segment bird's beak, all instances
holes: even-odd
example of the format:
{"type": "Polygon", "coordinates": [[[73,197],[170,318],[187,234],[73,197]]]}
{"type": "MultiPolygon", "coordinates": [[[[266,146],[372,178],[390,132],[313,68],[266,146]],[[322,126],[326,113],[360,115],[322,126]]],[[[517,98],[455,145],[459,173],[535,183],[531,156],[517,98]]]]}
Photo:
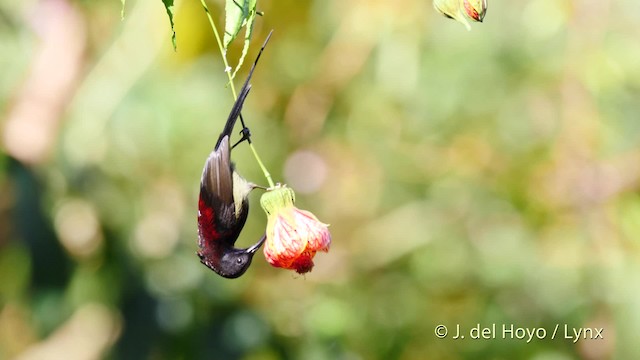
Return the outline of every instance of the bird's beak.
{"type": "Polygon", "coordinates": [[[254,253],[262,246],[266,239],[266,234],[264,234],[258,242],[252,246],[247,249],[247,253],[248,252],[252,254],[254,253]]]}

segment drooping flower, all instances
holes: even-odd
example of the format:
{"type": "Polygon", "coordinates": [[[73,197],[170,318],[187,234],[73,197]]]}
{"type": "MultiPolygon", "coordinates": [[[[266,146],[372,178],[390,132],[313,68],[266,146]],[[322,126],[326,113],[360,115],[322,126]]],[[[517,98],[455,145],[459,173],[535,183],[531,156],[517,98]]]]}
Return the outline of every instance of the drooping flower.
{"type": "Polygon", "coordinates": [[[446,16],[464,24],[468,31],[470,29],[470,25],[467,19],[468,19],[478,22],[482,22],[486,14],[487,8],[487,0],[433,0],[433,4],[436,10],[446,16]]]}
{"type": "Polygon", "coordinates": [[[331,236],[327,225],[321,222],[310,212],[294,207],[295,195],[293,190],[285,186],[279,186],[263,194],[261,198],[261,204],[268,217],[266,234],[267,238],[264,248],[264,253],[267,260],[272,266],[288,269],[292,269],[301,274],[311,271],[314,265],[313,258],[317,251],[328,252],[331,241],[331,236]]]}

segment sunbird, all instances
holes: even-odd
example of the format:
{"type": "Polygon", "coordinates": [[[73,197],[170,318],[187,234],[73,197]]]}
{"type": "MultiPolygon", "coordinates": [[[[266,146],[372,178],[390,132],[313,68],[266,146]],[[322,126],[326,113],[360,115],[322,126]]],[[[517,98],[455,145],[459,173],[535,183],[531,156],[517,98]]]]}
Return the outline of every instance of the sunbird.
{"type": "Polygon", "coordinates": [[[250,142],[250,131],[244,124],[241,113],[242,108],[251,88],[250,80],[259,58],[271,35],[269,34],[254,63],[234,104],[214,149],[206,160],[201,179],[198,206],[198,240],[199,249],[197,253],[202,263],[221,276],[228,278],[237,278],[244,274],[250,265],[254,254],[262,245],[266,238],[264,234],[256,244],[245,249],[241,249],[234,246],[246,222],[249,210],[248,196],[251,191],[259,186],[244,179],[236,170],[230,158],[231,150],[244,140],[250,142]],[[236,122],[239,116],[242,122],[243,128],[241,132],[242,138],[234,145],[230,146],[230,138],[236,122]]]}

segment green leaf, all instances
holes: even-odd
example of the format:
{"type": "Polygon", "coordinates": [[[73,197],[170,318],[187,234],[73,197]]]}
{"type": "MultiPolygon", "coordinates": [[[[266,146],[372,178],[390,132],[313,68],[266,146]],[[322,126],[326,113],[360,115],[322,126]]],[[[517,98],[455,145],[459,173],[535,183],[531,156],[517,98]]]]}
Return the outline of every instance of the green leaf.
{"type": "Polygon", "coordinates": [[[238,35],[243,27],[245,28],[245,38],[242,53],[237,65],[233,73],[232,78],[233,78],[243,63],[248,51],[256,15],[257,0],[227,0],[225,7],[226,16],[225,23],[225,31],[223,44],[224,44],[225,51],[238,35]]]}
{"type": "Polygon", "coordinates": [[[250,42],[257,12],[255,10],[255,0],[253,10],[250,11],[250,14],[246,22],[245,34],[245,38],[243,47],[241,55],[237,65],[232,75],[232,80],[240,68],[241,67],[248,52],[250,42]]]}
{"type": "MultiPolygon", "coordinates": [[[[249,15],[249,7],[251,0],[226,0],[225,7],[225,31],[223,43],[226,50],[230,44],[237,36],[249,15]]],[[[254,1],[254,7],[255,5],[255,0],[254,1]]]]}
{"type": "Polygon", "coordinates": [[[126,0],[121,0],[122,5],[121,10],[121,20],[124,20],[125,14],[125,4],[126,0]]]}
{"type": "Polygon", "coordinates": [[[173,18],[174,14],[174,0],[162,0],[163,3],[170,21],[172,33],[172,42],[174,50],[175,52],[177,49],[176,34],[174,28],[174,22],[173,18]]]}

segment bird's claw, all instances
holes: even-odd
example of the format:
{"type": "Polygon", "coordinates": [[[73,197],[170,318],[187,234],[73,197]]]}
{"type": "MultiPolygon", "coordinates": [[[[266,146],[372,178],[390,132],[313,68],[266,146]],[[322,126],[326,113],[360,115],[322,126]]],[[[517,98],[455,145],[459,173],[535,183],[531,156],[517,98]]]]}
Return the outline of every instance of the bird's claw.
{"type": "Polygon", "coordinates": [[[251,143],[250,137],[251,139],[251,133],[249,128],[245,127],[238,133],[242,136],[232,147],[232,149],[244,141],[251,143]]]}

